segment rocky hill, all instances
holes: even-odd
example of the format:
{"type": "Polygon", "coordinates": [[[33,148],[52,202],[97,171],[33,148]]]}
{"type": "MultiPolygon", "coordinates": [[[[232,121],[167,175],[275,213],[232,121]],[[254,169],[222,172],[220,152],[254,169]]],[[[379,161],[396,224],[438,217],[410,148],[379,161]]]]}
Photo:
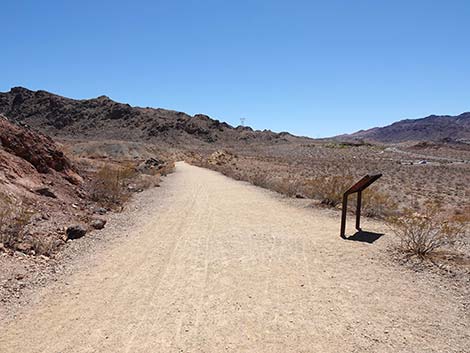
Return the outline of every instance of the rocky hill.
{"type": "Polygon", "coordinates": [[[44,91],[32,91],[25,88],[17,87],[5,93],[0,93],[0,113],[15,121],[32,126],[51,136],[97,140],[95,139],[122,140],[158,143],[169,146],[188,147],[203,147],[226,146],[244,144],[275,144],[306,140],[286,133],[275,133],[268,130],[260,131],[255,131],[249,127],[233,127],[228,124],[201,114],[193,116],[180,112],[163,109],[133,107],[129,105],[116,102],[105,96],[92,99],[76,100],[63,97],[44,91]]]}
{"type": "Polygon", "coordinates": [[[82,177],[78,174],[70,159],[64,155],[60,148],[51,138],[29,128],[13,123],[0,114],[0,242],[3,247],[11,243],[25,251],[32,250],[33,244],[38,244],[39,239],[51,239],[55,241],[60,239],[59,228],[65,224],[74,221],[79,212],[77,208],[85,203],[82,177]],[[14,233],[15,241],[6,236],[7,232],[3,229],[6,221],[10,224],[16,224],[10,216],[15,218],[25,214],[31,215],[29,232],[21,235],[19,231],[14,233]]]}
{"type": "Polygon", "coordinates": [[[393,143],[413,141],[470,141],[470,111],[457,116],[439,116],[433,115],[420,119],[409,119],[399,121],[384,127],[378,127],[366,130],[362,130],[352,134],[338,136],[338,138],[345,139],[358,139],[388,143],[393,143]]]}

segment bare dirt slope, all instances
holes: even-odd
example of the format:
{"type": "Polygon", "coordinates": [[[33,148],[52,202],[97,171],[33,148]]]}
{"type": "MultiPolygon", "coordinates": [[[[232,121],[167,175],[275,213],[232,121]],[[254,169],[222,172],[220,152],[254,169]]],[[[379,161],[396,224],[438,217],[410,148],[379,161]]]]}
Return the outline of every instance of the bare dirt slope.
{"type": "MultiPolygon", "coordinates": [[[[281,199],[273,193],[225,177],[217,173],[180,163],[161,190],[153,191],[158,198],[148,204],[136,227],[120,229],[127,234],[113,242],[85,265],[77,267],[76,273],[65,282],[42,290],[33,307],[3,325],[0,335],[0,352],[9,352],[318,352],[470,352],[469,317],[459,293],[385,262],[386,235],[372,244],[341,240],[338,236],[338,218],[336,213],[299,207],[281,199]]],[[[382,225],[368,222],[368,229],[380,231],[382,225]]]]}

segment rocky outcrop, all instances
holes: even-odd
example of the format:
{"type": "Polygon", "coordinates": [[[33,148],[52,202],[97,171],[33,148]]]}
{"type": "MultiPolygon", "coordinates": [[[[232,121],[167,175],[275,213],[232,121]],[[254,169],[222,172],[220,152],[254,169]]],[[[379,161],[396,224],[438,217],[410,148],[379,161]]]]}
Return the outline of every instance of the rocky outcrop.
{"type": "Polygon", "coordinates": [[[235,159],[238,157],[234,154],[228,151],[224,150],[218,150],[210,155],[207,160],[209,164],[218,165],[222,165],[230,163],[235,159]]]}
{"type": "Polygon", "coordinates": [[[138,171],[145,174],[153,174],[157,172],[165,165],[164,161],[157,158],[149,158],[139,165],[137,168],[138,171]]]}
{"type": "Polygon", "coordinates": [[[11,122],[4,117],[0,117],[0,143],[4,150],[25,160],[32,164],[39,173],[48,173],[51,169],[60,172],[65,172],[72,169],[71,163],[56,146],[52,139],[29,128],[17,125],[11,122]]]}

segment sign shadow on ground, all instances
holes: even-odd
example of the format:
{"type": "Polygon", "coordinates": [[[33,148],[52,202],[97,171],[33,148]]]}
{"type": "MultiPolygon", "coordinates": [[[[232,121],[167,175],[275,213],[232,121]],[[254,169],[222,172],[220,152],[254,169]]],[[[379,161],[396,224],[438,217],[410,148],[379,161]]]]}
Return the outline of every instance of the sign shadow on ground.
{"type": "Polygon", "coordinates": [[[378,233],[365,231],[359,230],[361,231],[358,231],[353,235],[343,238],[347,240],[354,241],[363,242],[371,244],[375,242],[377,240],[385,234],[381,233],[378,233]]]}

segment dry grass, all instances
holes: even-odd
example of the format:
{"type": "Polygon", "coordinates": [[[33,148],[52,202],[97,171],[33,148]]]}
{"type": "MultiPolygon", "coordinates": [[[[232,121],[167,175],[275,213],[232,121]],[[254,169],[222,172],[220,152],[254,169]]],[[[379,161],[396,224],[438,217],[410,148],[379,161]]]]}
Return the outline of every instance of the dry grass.
{"type": "Polygon", "coordinates": [[[113,207],[121,205],[130,198],[130,193],[127,188],[128,184],[137,174],[134,167],[132,165],[128,164],[121,166],[117,166],[106,163],[96,172],[90,188],[91,199],[105,206],[113,207]]]}
{"type": "Polygon", "coordinates": [[[29,234],[28,229],[32,216],[32,212],[19,200],[15,200],[1,192],[0,195],[0,242],[5,248],[25,252],[29,254],[40,255],[45,255],[49,256],[53,254],[57,246],[57,244],[52,237],[41,234],[33,235],[29,234]]]}
{"type": "Polygon", "coordinates": [[[0,241],[6,248],[17,249],[19,245],[25,241],[26,227],[30,220],[31,216],[31,212],[24,206],[20,200],[15,200],[6,194],[0,193],[0,241]]]}
{"type": "Polygon", "coordinates": [[[36,236],[31,238],[31,243],[32,251],[33,249],[35,255],[43,255],[50,256],[55,252],[57,248],[57,244],[52,237],[40,236],[36,236]]]}

